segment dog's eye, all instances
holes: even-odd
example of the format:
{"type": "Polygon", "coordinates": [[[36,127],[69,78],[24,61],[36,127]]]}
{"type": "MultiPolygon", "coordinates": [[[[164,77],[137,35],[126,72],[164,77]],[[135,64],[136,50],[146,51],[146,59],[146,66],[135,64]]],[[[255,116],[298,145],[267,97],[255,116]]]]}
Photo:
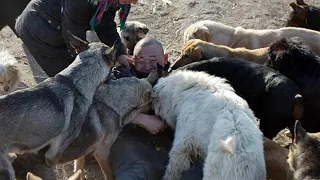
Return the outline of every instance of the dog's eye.
{"type": "Polygon", "coordinates": [[[128,36],[126,37],[124,37],[126,41],[129,41],[130,39],[128,36]]]}

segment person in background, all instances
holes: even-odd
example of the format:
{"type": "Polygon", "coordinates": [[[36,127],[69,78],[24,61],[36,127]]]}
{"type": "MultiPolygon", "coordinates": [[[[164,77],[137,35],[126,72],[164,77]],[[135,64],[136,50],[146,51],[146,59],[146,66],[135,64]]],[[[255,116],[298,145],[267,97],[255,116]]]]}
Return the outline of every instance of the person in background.
{"type": "MultiPolygon", "coordinates": [[[[131,3],[135,4],[139,0],[31,0],[17,20],[15,26],[15,30],[37,62],[46,73],[47,75],[51,77],[58,73],[69,65],[74,60],[77,53],[71,46],[68,37],[68,31],[72,34],[83,40],[86,40],[86,31],[89,30],[95,31],[101,41],[111,47],[115,41],[121,41],[121,40],[116,28],[115,17],[116,12],[119,11],[120,23],[120,28],[125,29],[125,23],[130,11],[131,3]]],[[[117,55],[117,61],[129,68],[129,58],[125,53],[125,46],[121,43],[121,49],[117,55]]]]}

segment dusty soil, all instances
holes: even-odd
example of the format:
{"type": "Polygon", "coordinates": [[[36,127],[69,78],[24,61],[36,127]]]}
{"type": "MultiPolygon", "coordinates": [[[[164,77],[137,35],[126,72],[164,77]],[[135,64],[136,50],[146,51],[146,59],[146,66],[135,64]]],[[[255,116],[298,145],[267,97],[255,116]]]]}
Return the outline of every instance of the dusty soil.
{"type": "MultiPolygon", "coordinates": [[[[278,28],[283,27],[290,10],[289,3],[293,0],[230,0],[226,1],[210,0],[173,0],[171,5],[165,5],[162,0],[156,0],[152,1],[146,0],[139,0],[138,4],[133,7],[129,16],[128,20],[136,20],[144,23],[150,28],[149,35],[158,39],[162,42],[171,60],[173,60],[177,57],[182,46],[182,37],[184,29],[191,24],[197,21],[207,19],[224,23],[231,26],[241,26],[245,28],[265,29],[266,28],[278,28]]],[[[32,87],[47,77],[32,58],[24,52],[22,41],[16,37],[12,30],[7,27],[0,31],[0,48],[3,47],[9,50],[17,59],[22,72],[22,82],[18,88],[32,87]]],[[[100,171],[96,163],[91,163],[87,166],[86,175],[88,179],[103,179],[100,171]]],[[[73,167],[71,162],[57,167],[57,171],[60,179],[66,179],[72,172],[73,167]]],[[[290,142],[290,138],[287,135],[288,130],[284,130],[274,140],[283,146],[287,146],[290,142]]],[[[320,1],[314,0],[309,0],[305,2],[311,4],[320,6],[320,1]]]]}

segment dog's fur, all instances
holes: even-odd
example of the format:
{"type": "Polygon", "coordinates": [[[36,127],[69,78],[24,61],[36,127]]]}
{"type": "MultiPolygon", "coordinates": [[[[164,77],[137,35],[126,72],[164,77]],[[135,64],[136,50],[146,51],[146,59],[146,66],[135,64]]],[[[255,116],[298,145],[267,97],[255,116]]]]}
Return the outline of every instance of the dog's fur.
{"type": "MultiPolygon", "coordinates": [[[[149,28],[145,24],[138,21],[127,21],[126,24],[126,28],[122,30],[119,29],[121,28],[117,28],[117,31],[120,35],[121,41],[123,42],[127,49],[127,53],[130,55],[133,55],[133,52],[134,48],[138,41],[145,37],[149,31],[149,28]]],[[[92,31],[87,31],[87,38],[88,42],[100,42],[100,40],[96,33],[92,31]]]]}
{"type": "Polygon", "coordinates": [[[266,137],[272,139],[281,130],[287,127],[289,127],[292,132],[294,126],[295,120],[301,118],[303,111],[303,99],[301,96],[301,91],[293,81],[284,76],[272,69],[263,65],[238,59],[228,58],[213,58],[213,59],[192,63],[180,68],[183,69],[198,71],[203,71],[215,76],[226,78],[238,94],[246,100],[251,108],[255,113],[256,117],[260,119],[260,128],[266,137]]]}
{"type": "MultiPolygon", "coordinates": [[[[108,161],[109,151],[113,143],[124,126],[132,120],[138,113],[142,112],[146,113],[152,110],[151,101],[152,84],[158,76],[152,73],[145,79],[139,79],[135,77],[129,77],[116,80],[110,80],[100,85],[94,97],[93,102],[89,110],[85,121],[79,134],[62,155],[60,159],[59,163],[64,163],[79,158],[75,164],[77,165],[76,170],[80,170],[84,173],[84,156],[90,153],[93,153],[100,166],[106,179],[113,180],[108,161]]],[[[42,164],[43,168],[46,170],[45,164],[40,160],[41,156],[34,155],[34,156],[27,155],[23,156],[18,156],[18,157],[13,164],[15,169],[23,170],[24,174],[28,171],[38,174],[41,172],[41,167],[34,170],[27,166],[28,162],[26,157],[30,157],[37,160],[38,164],[42,164]]],[[[46,177],[41,177],[45,179],[51,178],[50,176],[46,177]]]]}
{"type": "Polygon", "coordinates": [[[287,39],[281,39],[277,41],[270,46],[269,53],[269,58],[266,65],[273,68],[289,78],[294,81],[301,90],[303,96],[305,100],[304,105],[304,113],[302,119],[304,126],[308,132],[316,133],[320,131],[320,111],[319,113],[320,105],[320,57],[315,54],[311,51],[307,45],[305,45],[301,39],[297,37],[287,39]]]}
{"type": "Polygon", "coordinates": [[[126,24],[126,28],[123,30],[119,32],[123,43],[124,43],[128,50],[128,54],[131,55],[133,55],[133,51],[135,46],[139,40],[143,39],[147,34],[149,32],[149,28],[145,24],[138,21],[127,21],[126,24]]]}
{"type": "Polygon", "coordinates": [[[262,134],[257,125],[257,121],[247,102],[235,93],[231,85],[227,84],[225,79],[213,76],[203,72],[197,72],[181,70],[177,70],[166,77],[160,79],[153,89],[153,106],[156,115],[161,116],[169,126],[175,130],[175,136],[172,148],[169,153],[170,159],[165,173],[164,180],[175,180],[179,179],[183,171],[189,169],[191,155],[199,156],[205,159],[204,168],[204,180],[213,179],[225,180],[236,179],[250,179],[261,180],[266,178],[265,160],[264,159],[262,134]]]}
{"type": "Polygon", "coordinates": [[[7,94],[14,91],[17,87],[20,82],[20,72],[17,66],[17,61],[7,50],[3,49],[4,50],[0,50],[0,96],[3,95],[7,94]]]}
{"type": "Polygon", "coordinates": [[[266,29],[262,30],[250,29],[245,29],[241,27],[236,27],[236,28],[229,26],[216,22],[208,20],[204,20],[191,25],[186,30],[184,34],[184,40],[185,42],[191,39],[200,39],[205,41],[214,43],[218,45],[223,45],[234,48],[243,47],[249,49],[257,49],[267,47],[272,43],[280,38],[289,38],[298,36],[304,40],[311,48],[314,52],[320,55],[320,32],[303,28],[291,27],[286,27],[278,29],[266,29]]]}
{"type": "Polygon", "coordinates": [[[290,7],[294,10],[290,12],[287,22],[286,26],[291,27],[299,27],[320,31],[320,26],[319,22],[320,16],[320,8],[318,7],[306,4],[303,0],[297,0],[296,3],[290,3],[290,7]]]}
{"type": "MultiPolygon", "coordinates": [[[[26,180],[41,180],[43,179],[37,176],[32,173],[28,172],[26,178],[26,180]]],[[[83,171],[79,170],[77,172],[67,179],[68,180],[77,180],[80,176],[82,172],[83,171]]]]}
{"type": "Polygon", "coordinates": [[[290,147],[288,162],[290,166],[294,172],[294,178],[297,180],[311,180],[320,179],[320,170],[319,172],[320,166],[320,133],[307,133],[305,129],[304,129],[299,121],[297,121],[295,127],[295,133],[293,141],[290,147]]]}
{"type": "MultiPolygon", "coordinates": [[[[98,87],[107,77],[110,72],[111,65],[114,64],[118,44],[116,42],[115,47],[111,48],[101,43],[93,43],[89,45],[72,35],[70,35],[70,42],[75,49],[85,50],[78,55],[72,64],[58,74],[53,78],[49,78],[35,87],[17,91],[4,96],[0,96],[0,111],[1,123],[0,148],[3,152],[0,157],[0,161],[7,161],[7,152],[36,151],[48,145],[50,146],[45,155],[47,163],[51,165],[58,161],[60,156],[74,139],[81,129],[83,122],[84,122],[95,92],[98,87]]],[[[14,179],[14,174],[10,171],[10,179],[14,179]]],[[[3,169],[11,171],[12,167],[8,166],[3,169]]]]}
{"type": "Polygon", "coordinates": [[[264,138],[264,146],[265,158],[267,174],[267,179],[270,180],[291,180],[293,177],[293,172],[290,168],[289,164],[287,162],[287,158],[289,151],[289,150],[281,146],[272,140],[268,138],[264,138]]]}
{"type": "Polygon", "coordinates": [[[172,65],[173,68],[181,67],[187,64],[203,60],[207,60],[216,57],[223,57],[236,58],[254,62],[261,64],[264,64],[268,57],[268,47],[253,50],[244,48],[231,48],[227,46],[222,45],[218,45],[198,39],[191,39],[186,43],[182,49],[180,56],[178,58],[172,65]]]}

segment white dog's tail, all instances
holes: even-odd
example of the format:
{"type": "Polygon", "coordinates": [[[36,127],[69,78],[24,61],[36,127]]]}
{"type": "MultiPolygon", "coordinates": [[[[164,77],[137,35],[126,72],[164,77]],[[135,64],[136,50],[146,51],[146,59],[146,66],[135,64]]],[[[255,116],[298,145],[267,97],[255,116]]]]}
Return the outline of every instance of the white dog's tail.
{"type": "Polygon", "coordinates": [[[266,178],[265,159],[264,161],[263,142],[262,133],[249,117],[242,111],[237,111],[233,113],[233,120],[223,117],[216,123],[211,136],[210,144],[208,147],[208,152],[204,167],[204,180],[214,179],[225,180],[265,180],[266,178]]]}

